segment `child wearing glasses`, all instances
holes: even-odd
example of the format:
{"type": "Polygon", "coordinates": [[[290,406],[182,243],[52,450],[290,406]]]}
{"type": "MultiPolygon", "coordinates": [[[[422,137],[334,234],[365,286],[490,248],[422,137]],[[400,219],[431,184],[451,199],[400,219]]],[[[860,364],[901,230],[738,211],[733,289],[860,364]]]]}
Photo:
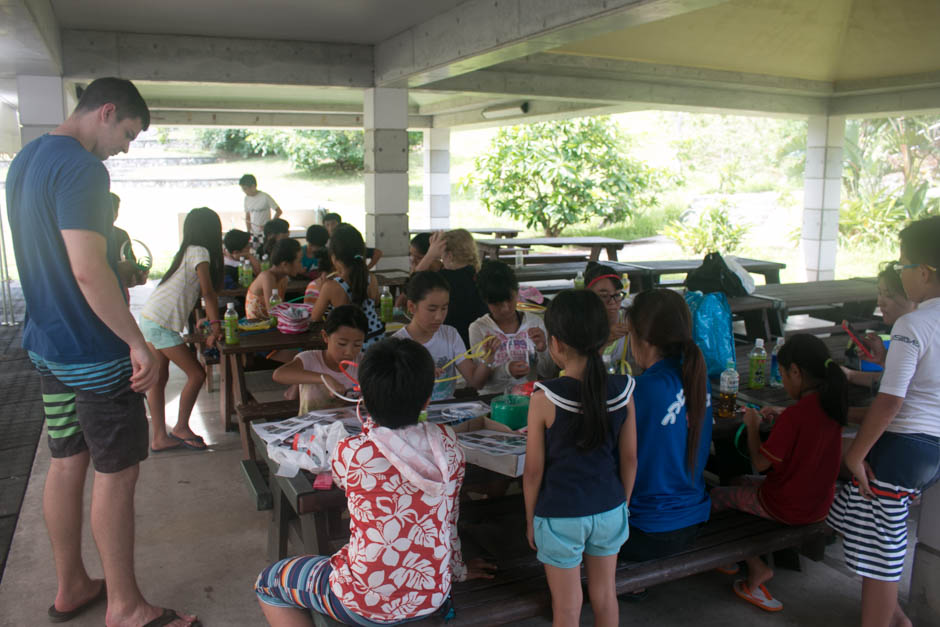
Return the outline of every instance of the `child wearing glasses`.
{"type": "MultiPolygon", "coordinates": [[[[917,304],[917,309],[900,317],[894,324],[879,392],[865,415],[856,438],[844,456],[844,464],[855,478],[838,493],[829,513],[828,523],[843,536],[843,546],[847,565],[862,576],[862,625],[912,625],[898,603],[898,583],[903,571],[907,540],[907,519],[910,502],[940,478],[940,274],[940,215],[911,223],[900,234],[900,263],[896,265],[907,297],[917,304]]],[[[879,357],[884,356],[884,346],[878,341],[867,341],[869,350],[879,357]]]]}
{"type": "Polygon", "coordinates": [[[616,374],[630,374],[630,368],[628,361],[628,339],[627,330],[621,305],[626,296],[621,279],[613,268],[593,262],[589,262],[584,275],[585,287],[598,295],[604,303],[610,327],[610,334],[603,350],[603,358],[609,372],[616,374]]]}

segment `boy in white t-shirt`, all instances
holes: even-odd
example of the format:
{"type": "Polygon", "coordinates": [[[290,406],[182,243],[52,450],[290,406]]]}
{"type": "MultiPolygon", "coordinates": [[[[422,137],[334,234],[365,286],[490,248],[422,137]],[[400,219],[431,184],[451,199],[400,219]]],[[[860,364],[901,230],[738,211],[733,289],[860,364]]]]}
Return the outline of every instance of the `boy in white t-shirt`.
{"type": "Polygon", "coordinates": [[[274,211],[273,218],[279,218],[283,212],[272,197],[266,193],[257,189],[257,181],[253,174],[245,174],[239,179],[239,184],[245,195],[244,205],[246,224],[246,228],[251,235],[254,242],[260,244],[262,237],[264,224],[272,219],[271,211],[274,211]]]}
{"type": "MultiPolygon", "coordinates": [[[[940,479],[940,299],[940,215],[912,223],[900,232],[900,263],[895,266],[908,299],[918,304],[917,309],[900,317],[893,326],[879,392],[865,415],[856,438],[844,455],[844,464],[855,478],[841,489],[830,509],[828,523],[843,535],[843,547],[847,564],[862,577],[862,624],[883,625],[911,625],[898,602],[898,583],[903,573],[907,540],[907,519],[910,501],[940,479]]],[[[879,357],[885,356],[881,338],[867,338],[868,348],[879,357]]]]}

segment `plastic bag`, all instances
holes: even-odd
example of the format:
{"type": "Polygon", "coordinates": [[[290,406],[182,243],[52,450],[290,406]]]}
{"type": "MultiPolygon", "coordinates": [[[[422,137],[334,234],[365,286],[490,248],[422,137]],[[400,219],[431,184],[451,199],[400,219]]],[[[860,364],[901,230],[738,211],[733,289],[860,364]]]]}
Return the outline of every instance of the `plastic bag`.
{"type": "Polygon", "coordinates": [[[295,476],[300,469],[318,473],[330,471],[331,455],[339,441],[348,436],[344,423],[337,421],[330,424],[316,424],[293,435],[281,444],[272,442],[267,445],[267,452],[270,459],[279,465],[277,476],[295,476]]]}
{"type": "Polygon", "coordinates": [[[689,290],[696,290],[705,293],[722,292],[730,296],[745,296],[747,292],[739,276],[727,266],[728,265],[718,252],[707,253],[699,267],[689,273],[684,283],[689,290]]]}
{"type": "Polygon", "coordinates": [[[743,266],[735,256],[726,256],[724,260],[729,269],[739,278],[747,294],[753,294],[755,290],[755,283],[753,278],[747,270],[743,266]]]}
{"type": "Polygon", "coordinates": [[[686,291],[685,299],[691,311],[693,323],[693,338],[704,355],[709,377],[718,377],[725,368],[728,360],[736,361],[735,354],[731,312],[725,293],[715,292],[707,294],[697,291],[686,291]]]}

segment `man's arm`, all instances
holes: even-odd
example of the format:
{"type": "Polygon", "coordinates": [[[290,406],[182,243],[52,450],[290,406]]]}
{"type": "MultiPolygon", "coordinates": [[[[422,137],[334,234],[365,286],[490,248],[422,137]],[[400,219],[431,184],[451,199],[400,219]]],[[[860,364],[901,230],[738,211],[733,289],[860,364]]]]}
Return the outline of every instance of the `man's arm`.
{"type": "Polygon", "coordinates": [[[62,230],[62,235],[69,259],[72,272],[82,293],[92,310],[108,328],[130,347],[134,373],[131,379],[132,387],[141,393],[153,385],[157,376],[156,363],[138,327],[125,302],[116,276],[107,262],[107,240],[99,233],[87,230],[62,230]]]}

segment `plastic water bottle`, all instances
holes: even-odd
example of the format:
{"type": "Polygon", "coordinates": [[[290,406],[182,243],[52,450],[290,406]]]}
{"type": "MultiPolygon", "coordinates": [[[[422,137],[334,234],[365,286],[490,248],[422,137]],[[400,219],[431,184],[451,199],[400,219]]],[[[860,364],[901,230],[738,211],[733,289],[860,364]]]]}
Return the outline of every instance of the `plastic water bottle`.
{"type": "Polygon", "coordinates": [[[278,289],[273,289],[268,305],[268,311],[272,324],[276,324],[276,318],[274,314],[274,310],[278,305],[282,304],[282,300],[278,293],[278,289]]]}
{"type": "Polygon", "coordinates": [[[247,288],[250,286],[254,278],[252,268],[248,259],[244,259],[242,263],[241,270],[239,277],[240,281],[240,286],[247,288]]]}
{"type": "Polygon", "coordinates": [[[721,373],[718,400],[714,407],[719,418],[733,418],[736,408],[736,397],[739,385],[739,375],[734,361],[729,359],[725,370],[721,373]]]}
{"type": "Polygon", "coordinates": [[[630,295],[630,281],[628,273],[624,272],[621,278],[622,285],[622,289],[626,295],[630,295]]]}
{"type": "Polygon", "coordinates": [[[235,309],[235,302],[229,302],[223,320],[224,339],[227,345],[234,345],[239,343],[238,330],[238,315],[235,309]]]}
{"type": "Polygon", "coordinates": [[[579,270],[574,280],[574,285],[575,289],[580,289],[584,288],[585,284],[583,272],[579,270]]]}
{"type": "Polygon", "coordinates": [[[782,387],[782,378],[779,367],[778,354],[784,343],[784,337],[778,337],[776,343],[771,353],[770,362],[770,369],[769,386],[776,388],[782,387]]]}
{"type": "Polygon", "coordinates": [[[514,255],[515,267],[519,268],[523,266],[524,264],[523,256],[523,252],[521,248],[516,248],[514,255]]]}
{"type": "Polygon", "coordinates": [[[260,263],[261,272],[270,269],[271,265],[269,258],[267,254],[262,256],[260,263]]]}
{"type": "Polygon", "coordinates": [[[380,293],[380,316],[382,321],[386,323],[391,322],[393,318],[394,301],[388,286],[382,286],[380,293]]]}
{"type": "Polygon", "coordinates": [[[766,373],[767,359],[767,355],[762,337],[755,340],[755,345],[748,355],[749,363],[749,378],[748,387],[752,389],[761,389],[765,387],[767,375],[766,373]]]}

